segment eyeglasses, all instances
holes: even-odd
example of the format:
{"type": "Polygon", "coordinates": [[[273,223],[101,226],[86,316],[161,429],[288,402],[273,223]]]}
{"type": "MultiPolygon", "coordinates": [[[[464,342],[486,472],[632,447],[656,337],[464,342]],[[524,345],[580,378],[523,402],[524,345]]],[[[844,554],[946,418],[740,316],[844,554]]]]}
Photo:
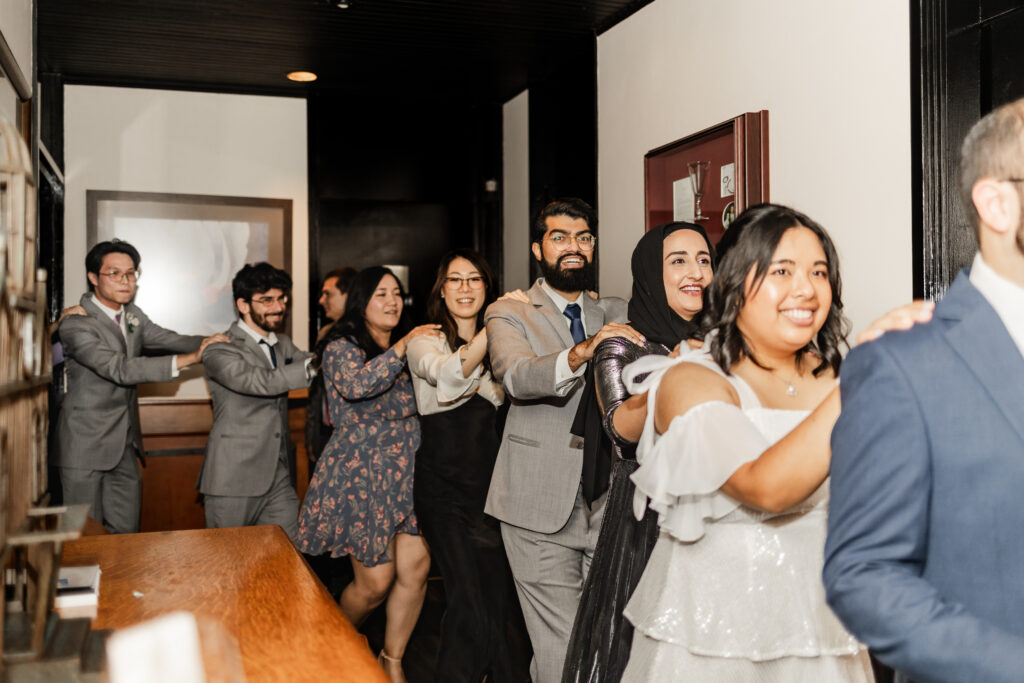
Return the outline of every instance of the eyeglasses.
{"type": "Polygon", "coordinates": [[[449,289],[460,289],[463,283],[468,285],[470,289],[481,289],[484,285],[484,280],[481,276],[459,277],[450,276],[445,278],[444,283],[445,287],[449,289]]]}
{"type": "Polygon", "coordinates": [[[136,282],[141,276],[141,269],[136,270],[127,270],[129,271],[112,270],[98,273],[101,275],[115,282],[136,282]]]}
{"type": "Polygon", "coordinates": [[[562,251],[569,249],[574,241],[578,248],[582,251],[590,251],[594,249],[597,240],[596,236],[590,233],[583,233],[575,235],[559,232],[554,232],[546,237],[555,247],[557,250],[562,251]]]}
{"type": "Polygon", "coordinates": [[[289,301],[289,295],[283,295],[279,297],[263,297],[250,299],[250,302],[259,304],[265,307],[274,304],[287,305],[289,301]]]}

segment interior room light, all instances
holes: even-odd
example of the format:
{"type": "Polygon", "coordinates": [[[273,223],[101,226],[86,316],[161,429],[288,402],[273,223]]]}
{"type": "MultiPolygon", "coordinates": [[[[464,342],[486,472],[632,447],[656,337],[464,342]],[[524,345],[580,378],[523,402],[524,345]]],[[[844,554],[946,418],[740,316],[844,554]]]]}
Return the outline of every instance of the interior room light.
{"type": "Polygon", "coordinates": [[[317,76],[315,73],[307,71],[294,71],[287,74],[287,78],[290,80],[300,82],[311,82],[316,80],[317,76]]]}

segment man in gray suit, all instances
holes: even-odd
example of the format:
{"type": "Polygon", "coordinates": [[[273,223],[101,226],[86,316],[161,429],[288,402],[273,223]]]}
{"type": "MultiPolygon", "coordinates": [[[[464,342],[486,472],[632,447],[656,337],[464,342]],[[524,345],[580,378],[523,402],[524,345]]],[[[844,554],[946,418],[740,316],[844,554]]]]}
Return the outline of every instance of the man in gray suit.
{"type": "Polygon", "coordinates": [[[207,527],[214,528],[269,524],[279,524],[294,542],[297,532],[298,499],[290,473],[289,463],[294,451],[290,438],[288,419],[288,391],[306,387],[312,374],[309,353],[299,350],[284,333],[292,280],[287,273],[266,263],[245,266],[237,273],[232,284],[239,319],[226,331],[231,343],[208,347],[203,357],[213,403],[214,418],[198,486],[203,495],[207,527]]]}
{"type": "Polygon", "coordinates": [[[180,335],[156,325],[132,302],[137,290],[140,258],[137,250],[127,242],[116,240],[97,243],[85,258],[90,292],[81,296],[81,314],[64,316],[58,329],[67,369],[67,390],[58,420],[58,451],[54,463],[60,467],[64,504],[90,503],[90,515],[113,533],[138,532],[141,503],[141,479],[136,457],[144,458],[136,388],[137,383],[170,381],[186,366],[200,362],[202,350],[213,341],[227,341],[221,334],[208,338],[180,335]]]}
{"type": "Polygon", "coordinates": [[[1023,98],[994,110],[972,128],[962,146],[960,177],[961,203],[981,243],[970,270],[961,272],[934,311],[932,322],[855,348],[843,364],[841,380],[842,413],[832,433],[831,496],[824,579],[828,601],[844,624],[884,662],[897,669],[897,680],[997,682],[1024,681],[1024,353],[1024,102],[1023,98]]]}
{"type": "Polygon", "coordinates": [[[539,214],[534,225],[532,252],[543,274],[528,291],[529,304],[507,299],[490,305],[485,316],[492,370],[512,401],[484,510],[501,521],[502,535],[534,651],[531,673],[534,683],[559,681],[581,589],[599,533],[603,498],[589,504],[583,497],[581,478],[583,463],[582,443],[569,433],[584,386],[583,373],[597,346],[605,337],[624,336],[639,342],[643,337],[626,325],[626,302],[612,298],[596,299],[589,295],[595,287],[596,216],[590,206],[576,198],[549,203],[539,214]]]}

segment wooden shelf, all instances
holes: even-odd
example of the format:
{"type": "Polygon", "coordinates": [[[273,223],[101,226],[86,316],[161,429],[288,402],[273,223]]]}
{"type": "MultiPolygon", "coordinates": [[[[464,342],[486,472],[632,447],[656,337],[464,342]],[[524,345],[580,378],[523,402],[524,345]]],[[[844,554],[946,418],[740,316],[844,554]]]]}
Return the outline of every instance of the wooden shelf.
{"type": "Polygon", "coordinates": [[[47,374],[26,379],[0,384],[0,399],[29,391],[48,384],[52,381],[52,375],[47,374]]]}

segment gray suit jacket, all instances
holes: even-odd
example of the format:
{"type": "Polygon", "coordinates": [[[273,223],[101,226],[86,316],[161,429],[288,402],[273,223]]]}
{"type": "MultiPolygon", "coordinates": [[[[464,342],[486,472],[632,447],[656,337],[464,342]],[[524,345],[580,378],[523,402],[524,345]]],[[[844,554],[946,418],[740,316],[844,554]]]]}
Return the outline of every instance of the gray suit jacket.
{"type": "Polygon", "coordinates": [[[278,334],[275,349],[278,368],[272,368],[260,345],[239,327],[245,323],[237,321],[225,334],[231,339],[230,343],[211,344],[204,351],[203,358],[213,403],[214,419],[197,488],[204,494],[230,496],[259,496],[265,494],[272,485],[278,460],[287,454],[291,446],[288,421],[288,391],[308,386],[305,363],[311,354],[297,349],[287,336],[278,334]]]}
{"type": "Polygon", "coordinates": [[[931,322],[855,348],[842,366],[842,413],[832,433],[831,498],[824,578],[828,602],[853,634],[868,645],[880,659],[914,681],[1024,681],[1024,359],[993,308],[962,272],[938,306],[931,322]]]}
{"type": "MultiPolygon", "coordinates": [[[[561,528],[570,516],[580,482],[583,460],[582,443],[569,432],[584,385],[582,376],[560,386],[555,385],[555,368],[558,354],[574,345],[566,319],[543,290],[539,280],[528,290],[529,304],[512,301],[494,302],[485,313],[489,354],[494,377],[503,384],[511,405],[490,485],[485,512],[507,523],[542,533],[552,533],[561,528]]],[[[592,337],[605,323],[626,321],[626,302],[615,297],[596,300],[584,295],[582,302],[587,335],[592,337]]]]}
{"type": "Polygon", "coordinates": [[[66,359],[67,391],[58,420],[59,451],[53,463],[67,467],[96,470],[109,470],[116,466],[123,455],[130,433],[138,453],[144,457],[139,420],[136,384],[172,380],[172,360],[166,355],[151,357],[141,356],[143,352],[169,354],[188,353],[197,349],[203,337],[180,335],[156,325],[133,303],[123,307],[132,328],[125,338],[116,324],[93,302],[91,292],[82,296],[80,303],[86,311],[86,316],[68,316],[61,323],[58,331],[66,359]]]}

